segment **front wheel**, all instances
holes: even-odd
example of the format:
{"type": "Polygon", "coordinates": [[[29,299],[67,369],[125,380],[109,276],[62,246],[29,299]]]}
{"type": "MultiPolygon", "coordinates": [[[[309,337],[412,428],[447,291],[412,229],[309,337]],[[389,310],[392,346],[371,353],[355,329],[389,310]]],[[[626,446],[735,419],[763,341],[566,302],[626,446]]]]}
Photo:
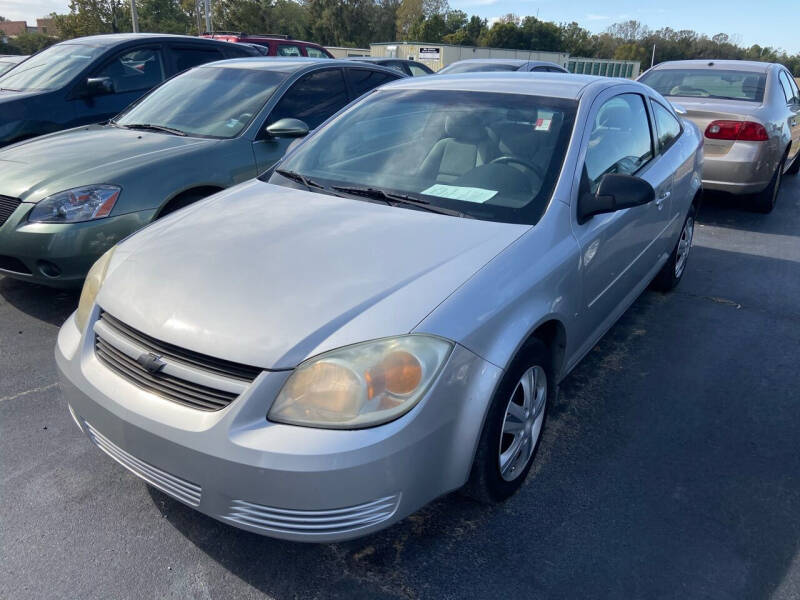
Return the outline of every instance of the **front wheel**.
{"type": "Polygon", "coordinates": [[[464,491],[470,496],[484,502],[501,502],[516,492],[524,481],[534,461],[544,423],[547,403],[555,400],[556,388],[550,355],[545,345],[540,340],[533,340],[510,365],[493,396],[480,438],[470,477],[464,491]]]}
{"type": "Polygon", "coordinates": [[[667,292],[675,288],[681,280],[683,276],[692,246],[696,215],[696,206],[694,203],[690,208],[686,218],[679,238],[669,258],[653,281],[653,287],[663,292],[667,292]]]}

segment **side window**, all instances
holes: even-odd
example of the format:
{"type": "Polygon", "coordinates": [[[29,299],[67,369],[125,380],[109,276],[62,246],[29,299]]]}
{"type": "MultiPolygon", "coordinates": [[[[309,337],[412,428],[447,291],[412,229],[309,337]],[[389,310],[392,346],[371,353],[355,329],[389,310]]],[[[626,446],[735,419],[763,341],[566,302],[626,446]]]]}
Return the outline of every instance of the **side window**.
{"type": "Polygon", "coordinates": [[[403,68],[403,67],[402,63],[394,62],[389,62],[391,63],[386,63],[381,66],[384,66],[390,68],[399,72],[405,75],[406,73],[403,68]]]}
{"type": "Polygon", "coordinates": [[[181,72],[198,65],[226,58],[218,50],[209,48],[193,47],[174,47],[172,50],[175,57],[176,68],[176,72],[181,72]]]}
{"type": "Polygon", "coordinates": [[[299,46],[294,45],[290,44],[279,44],[277,48],[277,56],[299,57],[302,56],[299,46]]]}
{"type": "Polygon", "coordinates": [[[658,134],[658,141],[660,150],[662,151],[669,147],[672,143],[681,133],[681,126],[679,121],[674,117],[672,113],[658,102],[652,101],[653,112],[658,134]]]}
{"type": "Polygon", "coordinates": [[[544,66],[537,66],[532,69],[533,72],[549,72],[549,68],[544,66]]]}
{"type": "Polygon", "coordinates": [[[348,78],[353,89],[354,97],[358,97],[378,86],[393,80],[398,78],[386,72],[373,71],[365,69],[347,69],[348,78]]]}
{"type": "Polygon", "coordinates": [[[797,90],[797,85],[793,78],[785,71],[781,71],[780,75],[780,79],[784,92],[784,94],[787,98],[787,102],[800,102],[800,96],[797,90]]]}
{"type": "Polygon", "coordinates": [[[409,63],[408,65],[413,77],[428,75],[429,73],[424,69],[417,65],[413,63],[409,63]]]}
{"type": "Polygon", "coordinates": [[[282,118],[295,118],[304,121],[312,131],[329,117],[348,103],[348,96],[341,70],[337,68],[317,71],[304,76],[287,91],[272,111],[268,120],[268,125],[282,118]]]}
{"type": "Polygon", "coordinates": [[[653,158],[653,145],[649,121],[643,97],[637,94],[625,93],[614,97],[606,101],[598,111],[592,127],[585,161],[584,172],[585,181],[593,194],[604,174],[610,173],[625,174],[633,174],[653,158]]]}
{"type": "Polygon", "coordinates": [[[779,76],[779,80],[785,99],[786,103],[791,103],[793,100],[794,92],[791,84],[788,79],[788,77],[784,71],[780,71],[779,76]]]}
{"type": "Polygon", "coordinates": [[[310,46],[306,46],[306,52],[308,57],[317,58],[329,58],[327,54],[321,50],[315,47],[310,46]]]}
{"type": "Polygon", "coordinates": [[[796,102],[800,103],[800,90],[796,81],[790,74],[789,76],[789,80],[791,85],[794,92],[794,95],[796,102]]]}
{"type": "Polygon", "coordinates": [[[149,89],[160,83],[165,78],[162,54],[160,50],[149,48],[132,49],[115,56],[113,60],[93,76],[98,77],[109,77],[113,81],[115,94],[149,89]]]}

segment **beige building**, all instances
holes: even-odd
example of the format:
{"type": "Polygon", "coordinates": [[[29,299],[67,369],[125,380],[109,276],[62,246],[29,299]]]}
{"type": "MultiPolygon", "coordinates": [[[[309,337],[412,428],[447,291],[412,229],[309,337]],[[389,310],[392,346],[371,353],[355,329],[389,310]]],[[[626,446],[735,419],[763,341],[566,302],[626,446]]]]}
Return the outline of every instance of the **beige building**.
{"type": "Polygon", "coordinates": [[[339,47],[326,46],[325,48],[333,55],[333,57],[338,59],[352,57],[370,57],[370,48],[361,48],[339,47]]]}

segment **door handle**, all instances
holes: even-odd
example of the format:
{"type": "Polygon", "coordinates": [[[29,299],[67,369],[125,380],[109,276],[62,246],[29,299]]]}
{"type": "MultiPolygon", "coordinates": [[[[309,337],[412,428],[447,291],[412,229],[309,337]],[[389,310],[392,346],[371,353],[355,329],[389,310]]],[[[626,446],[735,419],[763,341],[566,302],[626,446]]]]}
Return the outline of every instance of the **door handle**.
{"type": "Polygon", "coordinates": [[[660,196],[655,200],[656,206],[661,210],[663,206],[664,201],[668,199],[671,195],[671,191],[666,191],[660,196]]]}

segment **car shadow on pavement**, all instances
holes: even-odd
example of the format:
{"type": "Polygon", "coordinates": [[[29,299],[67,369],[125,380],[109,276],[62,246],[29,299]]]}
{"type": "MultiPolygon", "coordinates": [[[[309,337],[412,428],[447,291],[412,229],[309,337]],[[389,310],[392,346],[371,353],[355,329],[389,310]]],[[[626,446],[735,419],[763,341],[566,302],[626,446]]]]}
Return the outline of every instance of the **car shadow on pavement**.
{"type": "MultiPolygon", "coordinates": [[[[746,350],[736,343],[744,331],[761,331],[770,316],[697,297],[688,285],[678,294],[644,293],[562,384],[562,394],[550,411],[535,466],[520,492],[500,506],[485,506],[452,492],[388,529],[357,540],[335,544],[302,544],[277,540],[242,531],[207,517],[153,489],[148,492],[161,515],[187,540],[230,573],[272,598],[418,598],[595,597],[599,598],[768,597],[781,584],[798,549],[800,499],[790,477],[800,466],[800,455],[788,454],[797,419],[790,410],[791,361],[767,339],[754,339],[746,350]],[[770,375],[783,386],[758,391],[759,370],[743,368],[741,357],[752,351],[775,362],[770,375]],[[754,412],[752,397],[737,393],[749,390],[771,409],[754,412]],[[711,325],[720,335],[708,335],[711,325]]],[[[714,249],[703,248],[694,258],[696,266],[731,258],[714,249]]],[[[749,259],[764,266],[772,259],[754,256],[749,259]]]]}
{"type": "Polygon", "coordinates": [[[22,312],[34,318],[59,327],[77,307],[80,294],[80,289],[68,290],[60,290],[0,276],[0,296],[10,305],[22,312]]]}
{"type": "Polygon", "coordinates": [[[766,233],[798,236],[796,222],[792,219],[781,218],[780,214],[785,206],[789,206],[793,210],[800,210],[800,177],[795,181],[786,181],[782,187],[775,209],[769,214],[764,214],[753,211],[749,197],[710,191],[704,193],[698,223],[749,232],[766,233]]]}

